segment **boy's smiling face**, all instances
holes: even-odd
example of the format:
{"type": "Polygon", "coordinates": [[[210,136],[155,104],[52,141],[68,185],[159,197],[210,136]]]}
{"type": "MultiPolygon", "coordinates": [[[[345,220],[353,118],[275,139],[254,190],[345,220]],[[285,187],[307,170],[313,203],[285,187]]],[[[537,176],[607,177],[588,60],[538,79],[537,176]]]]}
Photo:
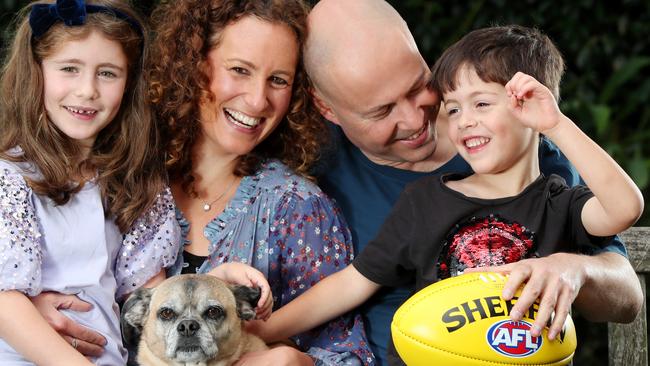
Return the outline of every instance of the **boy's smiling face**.
{"type": "Polygon", "coordinates": [[[443,113],[447,113],[449,121],[448,133],[457,150],[461,155],[471,166],[475,173],[482,174],[496,174],[504,172],[514,166],[525,157],[536,152],[535,145],[538,141],[538,134],[533,130],[522,125],[511,112],[509,106],[509,100],[504,86],[495,82],[486,82],[481,79],[472,67],[466,65],[459,68],[455,90],[444,92],[444,106],[443,113]]]}

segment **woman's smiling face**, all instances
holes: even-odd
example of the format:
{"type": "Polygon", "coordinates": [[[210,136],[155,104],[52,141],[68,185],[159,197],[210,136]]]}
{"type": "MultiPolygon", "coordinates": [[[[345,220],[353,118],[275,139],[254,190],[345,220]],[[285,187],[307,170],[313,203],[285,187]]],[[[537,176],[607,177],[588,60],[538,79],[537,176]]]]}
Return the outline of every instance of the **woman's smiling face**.
{"type": "Polygon", "coordinates": [[[268,22],[253,16],[246,16],[235,22],[226,26],[221,35],[218,45],[208,52],[207,59],[210,69],[210,90],[214,96],[214,101],[203,104],[201,110],[201,122],[204,143],[212,145],[225,154],[241,156],[251,151],[273,131],[286,114],[291,101],[292,89],[298,60],[299,48],[295,33],[285,24],[268,22]]]}

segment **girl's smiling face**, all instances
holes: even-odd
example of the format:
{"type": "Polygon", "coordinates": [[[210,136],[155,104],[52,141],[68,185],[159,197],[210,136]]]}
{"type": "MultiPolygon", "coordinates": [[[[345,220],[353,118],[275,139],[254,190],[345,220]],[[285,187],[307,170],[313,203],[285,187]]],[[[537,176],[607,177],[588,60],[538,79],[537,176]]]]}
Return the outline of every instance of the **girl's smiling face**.
{"type": "Polygon", "coordinates": [[[120,44],[107,38],[95,30],[83,39],[66,41],[52,54],[42,60],[41,65],[44,82],[43,98],[48,119],[67,136],[79,142],[83,150],[90,150],[99,132],[109,124],[118,113],[122,100],[127,80],[127,58],[120,44]]]}

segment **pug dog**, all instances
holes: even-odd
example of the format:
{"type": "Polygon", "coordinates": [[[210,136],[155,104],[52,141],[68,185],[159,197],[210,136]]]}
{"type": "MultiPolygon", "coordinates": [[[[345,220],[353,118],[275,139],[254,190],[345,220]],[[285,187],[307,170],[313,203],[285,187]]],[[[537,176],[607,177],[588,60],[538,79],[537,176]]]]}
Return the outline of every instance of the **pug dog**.
{"type": "Polygon", "coordinates": [[[255,306],[260,296],[260,289],[250,287],[229,285],[213,276],[208,275],[187,274],[170,277],[156,287],[150,289],[142,288],[134,292],[122,306],[122,327],[127,342],[140,334],[137,359],[140,366],[177,365],[226,366],[231,365],[247,352],[268,349],[264,342],[258,337],[243,330],[243,321],[253,319],[255,315],[255,306]]]}

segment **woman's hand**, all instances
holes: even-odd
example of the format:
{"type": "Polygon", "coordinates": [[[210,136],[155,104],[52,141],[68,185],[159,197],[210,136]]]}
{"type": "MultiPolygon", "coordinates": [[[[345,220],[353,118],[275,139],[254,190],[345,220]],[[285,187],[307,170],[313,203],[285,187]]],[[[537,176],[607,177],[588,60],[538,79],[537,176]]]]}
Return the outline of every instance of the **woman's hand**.
{"type": "Polygon", "coordinates": [[[256,318],[264,320],[268,319],[271,315],[273,304],[273,299],[271,295],[270,285],[264,275],[258,270],[251,266],[237,262],[229,262],[220,265],[211,270],[208,274],[212,275],[228,283],[260,288],[261,292],[260,298],[257,304],[256,311],[256,318]]]}
{"type": "Polygon", "coordinates": [[[106,339],[99,333],[78,324],[69,318],[62,314],[59,310],[64,309],[81,312],[86,312],[92,310],[92,305],[81,300],[73,295],[68,295],[52,292],[44,292],[36,296],[30,298],[35,307],[52,328],[57,332],[78,351],[85,356],[98,357],[104,353],[104,347],[106,344],[106,339]]]}

